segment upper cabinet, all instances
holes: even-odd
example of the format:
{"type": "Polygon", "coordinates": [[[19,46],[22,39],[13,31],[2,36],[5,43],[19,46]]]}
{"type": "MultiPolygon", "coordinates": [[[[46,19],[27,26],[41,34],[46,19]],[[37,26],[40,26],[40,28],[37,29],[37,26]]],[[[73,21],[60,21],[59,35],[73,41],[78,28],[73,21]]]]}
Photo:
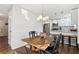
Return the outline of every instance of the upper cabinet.
{"type": "Polygon", "coordinates": [[[71,26],[71,14],[67,14],[63,16],[56,20],[52,20],[53,24],[57,24],[59,26],[71,26]]]}
{"type": "Polygon", "coordinates": [[[72,10],[71,13],[71,18],[72,22],[71,20],[71,25],[78,25],[78,9],[74,9],[76,10],[72,10]]]}

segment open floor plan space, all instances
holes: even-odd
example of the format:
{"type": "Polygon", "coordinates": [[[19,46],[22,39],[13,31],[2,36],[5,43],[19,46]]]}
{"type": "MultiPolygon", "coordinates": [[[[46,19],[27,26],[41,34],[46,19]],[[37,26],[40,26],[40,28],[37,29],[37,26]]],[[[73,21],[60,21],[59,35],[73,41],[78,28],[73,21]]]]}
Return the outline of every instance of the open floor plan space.
{"type": "Polygon", "coordinates": [[[0,4],[0,54],[79,54],[79,4],[0,4]]]}

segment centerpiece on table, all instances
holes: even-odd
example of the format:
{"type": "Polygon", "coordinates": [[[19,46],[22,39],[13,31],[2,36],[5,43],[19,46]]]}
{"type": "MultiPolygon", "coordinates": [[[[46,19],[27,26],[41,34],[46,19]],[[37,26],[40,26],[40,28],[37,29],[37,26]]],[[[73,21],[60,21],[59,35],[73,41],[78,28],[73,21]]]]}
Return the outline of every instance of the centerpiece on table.
{"type": "Polygon", "coordinates": [[[42,32],[41,31],[39,35],[41,38],[45,38],[46,37],[46,33],[42,32]]]}

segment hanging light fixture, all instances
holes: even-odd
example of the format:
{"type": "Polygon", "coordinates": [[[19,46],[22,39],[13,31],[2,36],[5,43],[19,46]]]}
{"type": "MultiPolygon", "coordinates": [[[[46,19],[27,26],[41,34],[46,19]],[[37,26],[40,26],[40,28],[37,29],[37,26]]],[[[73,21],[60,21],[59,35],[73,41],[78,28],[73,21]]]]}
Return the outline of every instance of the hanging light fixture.
{"type": "Polygon", "coordinates": [[[45,21],[49,20],[49,16],[46,15],[45,17],[43,14],[44,10],[43,12],[43,4],[42,6],[42,14],[37,17],[37,20],[40,21],[45,21]]]}
{"type": "Polygon", "coordinates": [[[37,17],[38,22],[39,21],[43,19],[42,15],[41,15],[37,17]]]}

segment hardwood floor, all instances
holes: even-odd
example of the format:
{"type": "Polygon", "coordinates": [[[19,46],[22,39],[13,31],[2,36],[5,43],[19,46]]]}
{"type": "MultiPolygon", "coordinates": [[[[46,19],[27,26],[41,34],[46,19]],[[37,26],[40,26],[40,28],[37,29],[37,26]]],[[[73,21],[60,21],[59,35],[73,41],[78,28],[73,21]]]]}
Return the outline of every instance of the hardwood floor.
{"type": "Polygon", "coordinates": [[[1,37],[0,38],[0,54],[12,54],[10,53],[14,54],[14,50],[13,52],[8,44],[8,37],[7,36],[3,36],[1,37]]]}
{"type": "MultiPolygon", "coordinates": [[[[9,45],[8,44],[8,38],[6,37],[0,37],[0,54],[37,54],[39,53],[35,52],[30,51],[27,47],[26,50],[24,46],[14,50],[15,51],[11,50],[11,49],[9,45]]],[[[79,54],[79,48],[74,47],[76,46],[72,46],[64,45],[60,44],[59,50],[59,54],[79,54]]]]}
{"type": "Polygon", "coordinates": [[[2,36],[1,38],[0,36],[0,50],[3,50],[8,48],[8,38],[6,36],[2,36]]]}
{"type": "MultiPolygon", "coordinates": [[[[79,48],[76,48],[76,46],[71,46],[69,47],[68,45],[64,45],[60,44],[59,50],[59,54],[79,54],[79,48]]],[[[36,53],[29,50],[28,47],[25,51],[25,47],[21,47],[15,50],[15,51],[20,54],[26,54],[24,53],[29,54],[38,54],[36,51],[36,53]]]]}
{"type": "Polygon", "coordinates": [[[59,53],[62,54],[79,54],[79,48],[78,48],[75,46],[64,45],[60,45],[59,49],[59,53]]]}

